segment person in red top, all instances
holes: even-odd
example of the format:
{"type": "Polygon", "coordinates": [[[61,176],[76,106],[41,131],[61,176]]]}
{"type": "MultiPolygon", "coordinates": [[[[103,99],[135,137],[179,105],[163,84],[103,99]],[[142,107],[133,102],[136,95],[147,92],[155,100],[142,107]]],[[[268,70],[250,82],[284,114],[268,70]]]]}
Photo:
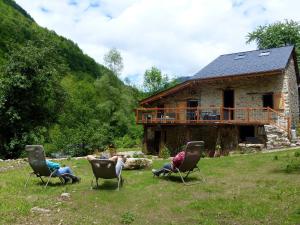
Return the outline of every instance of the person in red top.
{"type": "Polygon", "coordinates": [[[183,161],[185,157],[185,151],[181,151],[174,157],[171,163],[167,163],[160,169],[153,169],[152,172],[155,176],[160,176],[160,174],[164,173],[168,173],[169,170],[173,171],[174,169],[179,167],[183,161]]]}

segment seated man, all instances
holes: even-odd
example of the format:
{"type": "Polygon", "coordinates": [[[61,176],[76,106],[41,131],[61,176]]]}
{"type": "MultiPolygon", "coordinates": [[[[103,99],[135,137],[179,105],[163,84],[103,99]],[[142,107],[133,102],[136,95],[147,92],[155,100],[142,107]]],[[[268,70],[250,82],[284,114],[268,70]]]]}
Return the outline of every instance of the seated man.
{"type": "Polygon", "coordinates": [[[185,157],[185,151],[181,151],[174,157],[171,163],[166,163],[162,168],[157,170],[155,169],[152,170],[152,173],[156,176],[161,176],[159,175],[163,173],[167,173],[171,170],[172,171],[174,171],[174,169],[179,167],[183,161],[185,157]]]}
{"type": "Polygon", "coordinates": [[[63,176],[62,177],[66,183],[70,180],[73,182],[71,183],[79,182],[80,180],[80,178],[74,175],[73,171],[69,168],[71,167],[61,167],[60,164],[49,160],[46,160],[46,163],[48,167],[50,170],[51,171],[57,170],[55,174],[56,176],[65,175],[63,176]]]}
{"type": "MultiPolygon", "coordinates": [[[[116,172],[117,176],[119,176],[122,168],[124,167],[124,163],[126,162],[127,157],[119,156],[114,156],[110,158],[102,157],[100,159],[106,159],[111,160],[116,162],[116,172]]],[[[88,155],[87,158],[88,162],[89,161],[96,159],[99,159],[92,155],[88,155]]]]}

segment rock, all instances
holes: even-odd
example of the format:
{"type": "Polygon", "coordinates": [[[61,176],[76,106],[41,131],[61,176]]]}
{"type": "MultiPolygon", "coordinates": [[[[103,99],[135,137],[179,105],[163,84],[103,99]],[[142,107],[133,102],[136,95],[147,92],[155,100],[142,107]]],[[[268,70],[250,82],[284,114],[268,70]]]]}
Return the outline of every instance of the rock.
{"type": "Polygon", "coordinates": [[[138,169],[147,168],[152,166],[152,160],[145,158],[127,158],[126,163],[125,161],[124,169],[129,169],[127,170],[134,169],[138,169]]]}
{"type": "Polygon", "coordinates": [[[33,207],[32,209],[31,207],[31,212],[42,213],[50,213],[51,211],[52,210],[37,207],[33,207]]]}
{"type": "Polygon", "coordinates": [[[1,159],[0,158],[0,162],[3,162],[5,160],[1,159]]]}
{"type": "Polygon", "coordinates": [[[293,143],[294,144],[290,144],[290,147],[296,147],[297,145],[293,143]]]}
{"type": "Polygon", "coordinates": [[[62,193],[60,197],[62,200],[69,200],[71,196],[70,193],[62,193]]]}
{"type": "Polygon", "coordinates": [[[141,151],[128,151],[124,152],[119,152],[116,154],[121,155],[129,156],[129,158],[142,158],[146,155],[141,151]]]}
{"type": "Polygon", "coordinates": [[[239,147],[242,151],[259,151],[263,149],[264,148],[264,144],[249,144],[241,143],[240,142],[239,147]]]}

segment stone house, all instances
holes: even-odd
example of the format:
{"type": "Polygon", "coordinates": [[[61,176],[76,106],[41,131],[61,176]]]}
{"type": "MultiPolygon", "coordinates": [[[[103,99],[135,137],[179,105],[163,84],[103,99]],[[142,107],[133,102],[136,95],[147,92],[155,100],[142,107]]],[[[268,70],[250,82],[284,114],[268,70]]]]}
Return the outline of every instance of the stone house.
{"type": "Polygon", "coordinates": [[[213,151],[217,145],[221,146],[222,150],[229,151],[237,148],[240,143],[253,144],[269,148],[286,146],[290,144],[290,132],[292,128],[297,126],[299,118],[299,100],[298,96],[299,74],[294,46],[286,46],[284,47],[251,51],[222,55],[217,58],[193,76],[190,77],[185,81],[171,88],[158,93],[140,101],[140,108],[136,109],[136,123],[144,125],[144,150],[150,153],[157,154],[165,146],[169,148],[174,155],[187,141],[198,140],[205,140],[205,149],[213,151]]]}

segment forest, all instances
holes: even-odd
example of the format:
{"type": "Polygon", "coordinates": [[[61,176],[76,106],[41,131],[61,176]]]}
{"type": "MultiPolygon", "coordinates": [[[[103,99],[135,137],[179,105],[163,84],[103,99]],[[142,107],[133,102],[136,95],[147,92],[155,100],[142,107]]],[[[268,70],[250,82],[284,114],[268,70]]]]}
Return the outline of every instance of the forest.
{"type": "Polygon", "coordinates": [[[19,6],[13,0],[0,0],[0,158],[16,158],[22,156],[25,144],[43,144],[48,155],[55,151],[74,156],[84,155],[97,149],[104,150],[108,144],[114,144],[118,147],[130,147],[140,144],[142,132],[142,127],[138,127],[135,123],[134,107],[136,108],[139,100],[144,95],[141,91],[134,87],[124,84],[113,71],[104,66],[97,63],[91,58],[83,53],[81,49],[72,41],[58,35],[54,32],[41,27],[19,6]]]}

